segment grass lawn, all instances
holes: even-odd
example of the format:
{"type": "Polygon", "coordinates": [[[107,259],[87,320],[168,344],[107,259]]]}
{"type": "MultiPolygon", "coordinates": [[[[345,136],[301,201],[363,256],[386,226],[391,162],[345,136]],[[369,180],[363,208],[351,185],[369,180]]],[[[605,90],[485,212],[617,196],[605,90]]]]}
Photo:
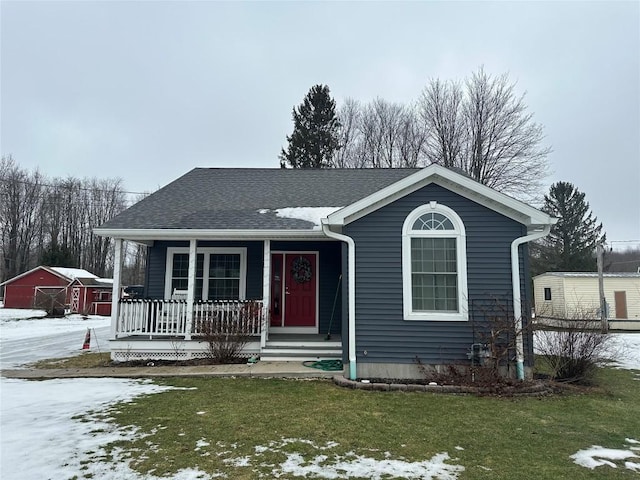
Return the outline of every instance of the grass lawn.
{"type": "Polygon", "coordinates": [[[110,364],[110,353],[108,352],[97,353],[93,352],[86,352],[76,356],[64,358],[42,359],[30,365],[34,368],[45,369],[76,368],[93,368],[107,366],[110,364]]]}
{"type": "MultiPolygon", "coordinates": [[[[639,478],[640,473],[624,468],[624,461],[616,461],[618,467],[602,466],[593,470],[574,464],[569,456],[593,445],[628,450],[626,439],[640,440],[640,380],[637,373],[625,370],[601,369],[598,373],[598,387],[586,393],[572,393],[542,398],[497,398],[401,392],[369,392],[344,389],[322,380],[167,378],[162,383],[191,389],[170,391],[137,399],[134,403],[117,405],[110,413],[118,424],[136,426],[144,436],[131,443],[118,444],[132,459],[132,467],[141,472],[168,476],[184,468],[196,468],[210,474],[223,474],[232,479],[274,478],[276,469],[285,478],[303,478],[281,468],[283,464],[296,463],[303,468],[315,459],[318,470],[326,474],[339,456],[343,463],[358,458],[359,465],[385,465],[377,461],[424,462],[443,452],[448,453],[447,464],[464,467],[464,471],[452,471],[451,476],[437,476],[433,478],[490,479],[618,479],[639,478]],[[296,451],[300,456],[286,456],[296,451]]],[[[309,467],[309,478],[333,478],[319,476],[309,467]]],[[[371,478],[370,471],[357,478],[371,478]]],[[[432,478],[417,475],[401,478],[432,478]]]]}

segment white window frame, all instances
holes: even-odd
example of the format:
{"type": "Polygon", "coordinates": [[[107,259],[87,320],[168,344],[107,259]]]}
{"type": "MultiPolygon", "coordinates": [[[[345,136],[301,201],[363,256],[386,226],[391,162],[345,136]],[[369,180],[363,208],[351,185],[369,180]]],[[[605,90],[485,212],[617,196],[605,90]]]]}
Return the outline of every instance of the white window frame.
{"type": "MultiPolygon", "coordinates": [[[[204,254],[202,298],[195,298],[195,302],[208,298],[209,277],[210,254],[240,254],[240,271],[239,300],[242,301],[246,299],[246,281],[247,259],[247,247],[203,247],[197,248],[196,255],[204,254]]],[[[173,292],[171,291],[173,263],[173,258],[175,254],[189,254],[189,247],[167,247],[165,275],[165,290],[164,294],[165,300],[169,300],[173,292]]]]}
{"type": "Polygon", "coordinates": [[[456,321],[468,321],[467,269],[466,254],[466,234],[464,224],[455,211],[448,207],[433,201],[413,210],[405,219],[402,230],[402,265],[403,287],[403,315],[405,320],[456,321]],[[412,290],[411,238],[455,238],[456,243],[458,312],[445,311],[413,311],[412,290]],[[413,225],[420,216],[431,212],[443,214],[450,219],[454,226],[454,230],[426,230],[416,231],[412,230],[413,225]]]}

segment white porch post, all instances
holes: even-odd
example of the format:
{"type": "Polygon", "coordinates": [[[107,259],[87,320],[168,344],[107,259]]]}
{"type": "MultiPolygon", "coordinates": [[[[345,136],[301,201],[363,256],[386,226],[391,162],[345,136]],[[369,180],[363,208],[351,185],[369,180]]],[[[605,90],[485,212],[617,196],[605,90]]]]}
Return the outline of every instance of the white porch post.
{"type": "Polygon", "coordinates": [[[268,339],[269,316],[270,298],[270,272],[271,268],[270,265],[271,255],[270,240],[264,240],[264,249],[263,272],[263,304],[264,322],[263,327],[261,330],[261,348],[264,348],[268,339]]]}
{"type": "Polygon", "coordinates": [[[116,238],[114,242],[114,259],[113,282],[112,290],[111,313],[111,322],[110,339],[116,339],[118,332],[119,310],[119,305],[121,285],[121,275],[123,259],[123,239],[116,238]]]}
{"type": "Polygon", "coordinates": [[[193,317],[193,310],[195,295],[196,268],[197,252],[197,239],[191,239],[189,249],[188,281],[187,300],[186,325],[185,340],[191,340],[193,317]]]}

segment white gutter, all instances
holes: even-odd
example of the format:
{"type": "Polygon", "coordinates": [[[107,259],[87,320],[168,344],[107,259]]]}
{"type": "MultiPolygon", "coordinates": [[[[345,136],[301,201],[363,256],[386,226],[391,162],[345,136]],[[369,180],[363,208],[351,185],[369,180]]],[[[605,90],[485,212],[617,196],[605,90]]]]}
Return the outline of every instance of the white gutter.
{"type": "Polygon", "coordinates": [[[234,239],[242,238],[245,239],[260,239],[260,240],[277,238],[288,239],[295,239],[299,238],[310,239],[322,239],[326,238],[319,228],[305,230],[283,229],[264,230],[246,229],[181,229],[177,228],[173,229],[126,229],[94,228],[93,233],[99,236],[106,237],[139,240],[188,240],[194,238],[201,240],[234,239]]]}
{"type": "Polygon", "coordinates": [[[356,358],[355,323],[355,254],[355,242],[351,237],[331,231],[329,227],[327,218],[321,218],[322,230],[327,237],[333,238],[347,243],[348,247],[348,348],[349,370],[349,378],[354,381],[357,377],[356,358]]]}
{"type": "Polygon", "coordinates": [[[519,251],[518,253],[519,246],[525,243],[547,236],[550,231],[551,225],[545,225],[542,231],[538,231],[515,239],[511,245],[512,288],[513,294],[513,312],[516,331],[516,342],[517,378],[524,381],[524,354],[523,333],[522,306],[520,280],[519,251]]]}

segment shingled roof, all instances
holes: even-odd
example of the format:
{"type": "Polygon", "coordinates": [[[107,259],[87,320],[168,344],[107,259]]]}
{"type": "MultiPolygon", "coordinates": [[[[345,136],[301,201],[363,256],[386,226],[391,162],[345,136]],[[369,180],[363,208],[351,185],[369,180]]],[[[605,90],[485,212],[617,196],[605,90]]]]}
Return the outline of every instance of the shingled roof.
{"type": "Polygon", "coordinates": [[[96,230],[157,229],[244,229],[263,230],[314,229],[314,223],[296,218],[284,218],[276,214],[275,210],[291,207],[345,207],[420,170],[418,169],[263,169],[241,168],[196,168],[134,205],[96,230]]]}

